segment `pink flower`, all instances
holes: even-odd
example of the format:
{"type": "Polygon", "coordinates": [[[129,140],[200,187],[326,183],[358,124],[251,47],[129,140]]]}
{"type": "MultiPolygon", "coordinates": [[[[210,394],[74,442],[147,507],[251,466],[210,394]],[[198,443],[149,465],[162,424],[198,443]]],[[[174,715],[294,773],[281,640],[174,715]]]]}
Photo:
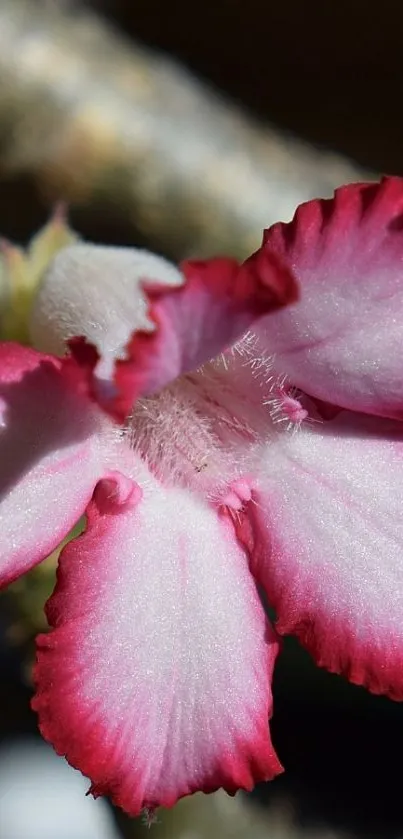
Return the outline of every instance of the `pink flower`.
{"type": "Polygon", "coordinates": [[[299,208],[292,223],[267,230],[262,247],[240,270],[230,259],[183,265],[186,284],[175,270],[130,252],[76,245],[59,253],[38,298],[31,327],[37,344],[45,336],[53,352],[62,352],[65,339],[82,334],[102,353],[79,341],[72,342],[73,357],[62,360],[13,345],[3,345],[0,354],[3,458],[2,580],[15,578],[52,551],[86,508],[87,530],[62,551],[56,591],[47,606],[51,632],[39,639],[35,704],[44,736],[92,781],[94,794],[107,793],[130,813],[171,803],[194,790],[247,788],[282,771],[270,741],[267,720],[271,712],[270,682],[280,634],[294,632],[322,665],[380,693],[403,699],[403,562],[402,483],[403,437],[400,357],[403,298],[403,180],[386,178],[381,185],[354,185],[340,189],[331,201],[313,201],[299,208]],[[261,584],[278,617],[276,631],[268,625],[254,582],[261,584]],[[146,276],[159,282],[147,283],[148,310],[132,279],[146,276]],[[295,276],[301,296],[293,305],[263,314],[295,298],[295,276]],[[108,415],[123,419],[135,404],[128,420],[120,427],[108,415]],[[117,360],[127,345],[127,359],[117,360]]]}
{"type": "Polygon", "coordinates": [[[225,382],[223,362],[186,375],[240,337],[256,318],[296,298],[295,280],[276,258],[263,278],[227,259],[183,264],[182,273],[161,259],[131,250],[76,245],[60,252],[37,299],[31,326],[38,343],[45,338],[57,352],[59,337],[84,331],[102,350],[102,358],[82,340],[73,342],[75,357],[57,358],[11,343],[0,344],[0,403],[2,584],[12,580],[49,555],[86,511],[87,531],[63,550],[56,589],[46,611],[53,631],[39,640],[36,707],[44,736],[92,781],[93,794],[107,793],[131,814],[162,804],[167,806],[194,790],[251,788],[256,778],[271,777],[281,769],[270,742],[267,721],[271,711],[270,680],[278,643],[265,618],[243,548],[237,541],[230,512],[251,492],[242,472],[250,457],[235,449],[238,440],[248,446],[251,433],[233,413],[233,403],[246,397],[225,382]],[[116,359],[135,328],[128,360],[116,365],[116,359]],[[120,426],[97,403],[122,420],[137,397],[133,415],[120,426]]]}

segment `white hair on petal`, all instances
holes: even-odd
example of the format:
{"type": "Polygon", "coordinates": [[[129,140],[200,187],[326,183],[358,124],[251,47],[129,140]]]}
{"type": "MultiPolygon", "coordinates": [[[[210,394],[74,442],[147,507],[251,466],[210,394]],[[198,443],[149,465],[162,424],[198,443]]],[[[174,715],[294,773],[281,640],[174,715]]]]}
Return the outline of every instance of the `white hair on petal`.
{"type": "Polygon", "coordinates": [[[183,376],[158,394],[138,401],[129,422],[127,432],[132,446],[147,462],[151,470],[161,481],[174,485],[182,485],[200,492],[212,500],[218,501],[225,491],[230,481],[244,473],[252,445],[257,441],[256,433],[231,403],[231,392],[226,389],[221,378],[212,370],[207,374],[205,369],[189,376],[183,376]]]}
{"type": "Polygon", "coordinates": [[[228,486],[239,478],[255,471],[260,443],[267,442],[283,430],[298,429],[308,413],[284,377],[275,372],[274,359],[264,351],[257,336],[248,331],[237,344],[195,372],[184,375],[155,395],[138,400],[125,430],[132,446],[146,461],[152,472],[164,483],[185,486],[216,502],[228,496],[228,486]]]}
{"type": "MultiPolygon", "coordinates": [[[[235,361],[238,371],[238,376],[242,378],[242,373],[239,369],[239,359],[242,363],[242,367],[252,374],[253,383],[259,387],[259,391],[252,387],[249,388],[249,393],[253,402],[260,396],[262,406],[266,407],[272,421],[275,425],[282,423],[285,430],[294,432],[298,430],[304,421],[311,421],[308,415],[308,410],[303,406],[304,395],[288,381],[286,374],[276,373],[276,359],[274,355],[267,352],[262,345],[261,339],[252,331],[248,331],[227,353],[222,355],[218,362],[225,366],[227,372],[235,361]]],[[[253,384],[249,376],[249,385],[253,384]]]]}

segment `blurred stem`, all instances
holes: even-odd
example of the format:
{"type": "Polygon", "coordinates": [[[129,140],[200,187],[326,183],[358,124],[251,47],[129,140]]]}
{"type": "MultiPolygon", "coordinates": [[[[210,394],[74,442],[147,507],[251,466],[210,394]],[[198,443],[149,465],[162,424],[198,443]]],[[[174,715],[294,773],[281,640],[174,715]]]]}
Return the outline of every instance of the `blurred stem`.
{"type": "Polygon", "coordinates": [[[212,795],[197,794],[182,800],[172,810],[158,811],[155,822],[151,827],[151,835],[146,822],[139,820],[129,820],[122,816],[117,819],[125,839],[139,839],[151,836],[155,839],[269,839],[302,839],[302,834],[297,825],[290,803],[284,805],[280,799],[271,806],[269,810],[252,805],[246,796],[239,794],[233,799],[221,791],[212,795]]]}
{"type": "Polygon", "coordinates": [[[258,125],[167,58],[124,40],[92,12],[37,0],[2,0],[0,7],[0,157],[3,174],[29,173],[50,202],[60,198],[124,220],[154,248],[175,257],[227,252],[243,258],[259,244],[262,228],[279,219],[290,217],[298,203],[315,195],[327,195],[340,183],[363,178],[364,173],[338,156],[314,150],[294,139],[258,125]]]}

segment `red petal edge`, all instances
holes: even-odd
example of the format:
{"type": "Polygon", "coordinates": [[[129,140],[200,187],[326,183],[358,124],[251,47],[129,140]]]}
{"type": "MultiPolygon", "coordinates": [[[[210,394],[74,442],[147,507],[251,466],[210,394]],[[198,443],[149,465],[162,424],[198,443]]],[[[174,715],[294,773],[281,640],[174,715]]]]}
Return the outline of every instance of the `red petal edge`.
{"type": "Polygon", "coordinates": [[[196,368],[215,357],[224,349],[236,342],[257,318],[297,300],[297,287],[292,271],[279,256],[266,259],[258,271],[256,263],[247,261],[240,266],[236,260],[224,258],[181,263],[180,268],[186,279],[184,286],[169,287],[144,282],[144,290],[149,300],[148,319],[156,325],[153,332],[141,330],[135,332],[127,347],[125,359],[116,360],[114,382],[106,385],[96,378],[96,369],[99,358],[97,350],[83,338],[75,338],[69,342],[71,353],[81,371],[83,385],[90,397],[119,422],[125,421],[137,397],[155,392],[183,373],[196,368]]]}
{"type": "MultiPolygon", "coordinates": [[[[102,744],[110,744],[111,732],[100,721],[93,717],[88,725],[86,710],[76,703],[65,702],[70,693],[75,691],[75,672],[65,671],[63,679],[54,669],[55,661],[59,671],[63,660],[63,646],[72,630],[72,616],[64,617],[61,609],[62,601],[74,593],[76,584],[72,564],[77,561],[77,544],[88,537],[84,534],[64,549],[58,571],[56,588],[45,609],[50,626],[58,631],[38,636],[38,656],[34,671],[34,679],[38,694],[32,699],[32,706],[39,716],[39,727],[44,738],[52,744],[58,754],[66,757],[70,764],[92,780],[89,792],[95,797],[109,795],[113,803],[133,816],[139,815],[143,808],[154,810],[157,806],[170,807],[181,797],[200,791],[200,787],[190,784],[178,794],[168,793],[160,800],[144,800],[134,805],[136,781],[129,785],[123,783],[122,774],[111,761],[102,744]],[[58,720],[54,708],[63,708],[63,719],[58,720]],[[52,710],[46,698],[51,690],[52,696],[52,710]],[[85,736],[80,736],[80,730],[85,731],[85,736]]],[[[261,727],[252,743],[237,736],[237,756],[231,748],[222,750],[219,772],[204,784],[202,791],[209,794],[223,787],[232,796],[241,788],[251,790],[259,780],[268,780],[282,772],[283,768],[261,727]]],[[[124,477],[116,473],[98,484],[88,511],[87,533],[104,517],[137,505],[142,496],[140,487],[124,477]]],[[[267,668],[271,675],[277,651],[267,648],[267,668]]],[[[278,650],[281,640],[267,623],[267,630],[278,650]]],[[[133,769],[132,775],[141,788],[141,771],[133,769]]],[[[118,754],[114,762],[119,764],[118,754]]],[[[76,609],[80,606],[76,598],[76,609]]],[[[80,610],[76,618],[80,621],[80,610]]]]}
{"type": "Polygon", "coordinates": [[[292,221],[288,223],[278,222],[265,231],[262,246],[251,258],[257,272],[265,271],[265,259],[271,262],[275,256],[292,269],[301,290],[301,298],[295,306],[259,322],[256,331],[264,344],[267,354],[274,357],[276,369],[297,387],[314,398],[355,411],[398,419],[403,419],[403,401],[401,383],[400,347],[403,339],[403,284],[401,267],[403,255],[403,178],[385,177],[380,182],[351,184],[338,188],[332,198],[312,200],[299,206],[292,221]]]}

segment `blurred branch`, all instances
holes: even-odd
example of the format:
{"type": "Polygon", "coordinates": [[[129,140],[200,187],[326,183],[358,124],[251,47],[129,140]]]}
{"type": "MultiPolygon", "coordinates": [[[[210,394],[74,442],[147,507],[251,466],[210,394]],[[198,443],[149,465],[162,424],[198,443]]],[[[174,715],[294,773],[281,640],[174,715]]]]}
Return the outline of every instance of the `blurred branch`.
{"type": "Polygon", "coordinates": [[[363,178],[363,172],[334,154],[316,151],[294,139],[258,125],[167,58],[130,43],[113,33],[108,25],[91,12],[46,0],[1,0],[0,13],[0,174],[29,172],[49,201],[62,197],[75,206],[90,205],[101,212],[123,218],[154,247],[176,258],[192,254],[227,252],[244,257],[258,245],[262,228],[276,220],[290,217],[297,203],[317,194],[327,195],[340,183],[363,178]]]}

